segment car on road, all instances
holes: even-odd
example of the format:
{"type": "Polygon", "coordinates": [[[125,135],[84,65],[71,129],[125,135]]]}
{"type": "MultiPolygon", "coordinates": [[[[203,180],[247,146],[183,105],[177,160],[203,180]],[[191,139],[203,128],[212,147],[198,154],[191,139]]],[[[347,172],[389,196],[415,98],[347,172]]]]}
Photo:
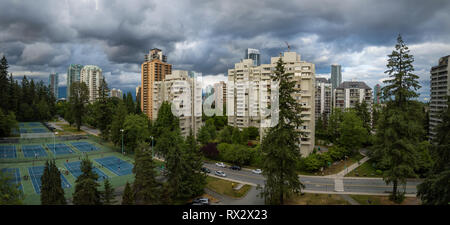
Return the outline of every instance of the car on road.
{"type": "Polygon", "coordinates": [[[215,175],[223,177],[226,177],[226,174],[222,171],[218,170],[220,171],[215,171],[215,175]]]}
{"type": "Polygon", "coordinates": [[[252,170],[252,173],[259,174],[263,173],[262,172],[262,170],[260,169],[256,169],[252,170]]]}
{"type": "Polygon", "coordinates": [[[209,205],[209,199],[207,198],[197,198],[192,201],[192,205],[209,205]]]}
{"type": "Polygon", "coordinates": [[[216,166],[225,168],[226,167],[224,163],[220,162],[215,164],[216,166]]]}
{"type": "Polygon", "coordinates": [[[204,167],[202,167],[201,170],[202,172],[209,173],[211,172],[208,168],[204,167]]]}
{"type": "Polygon", "coordinates": [[[229,169],[236,170],[241,170],[241,167],[236,165],[232,165],[234,166],[230,166],[229,169]]]}

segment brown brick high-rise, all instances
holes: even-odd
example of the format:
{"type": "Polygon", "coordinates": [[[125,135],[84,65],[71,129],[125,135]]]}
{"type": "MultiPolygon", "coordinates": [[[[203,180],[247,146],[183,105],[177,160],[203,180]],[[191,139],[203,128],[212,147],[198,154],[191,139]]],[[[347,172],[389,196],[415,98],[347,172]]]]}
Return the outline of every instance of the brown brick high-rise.
{"type": "Polygon", "coordinates": [[[167,59],[165,55],[163,55],[161,50],[155,48],[151,50],[149,54],[145,56],[145,62],[141,66],[141,108],[142,112],[146,114],[149,119],[153,120],[156,116],[154,116],[157,112],[153,110],[153,86],[155,81],[160,81],[164,79],[167,74],[171,74],[172,65],[167,63],[167,59]]]}

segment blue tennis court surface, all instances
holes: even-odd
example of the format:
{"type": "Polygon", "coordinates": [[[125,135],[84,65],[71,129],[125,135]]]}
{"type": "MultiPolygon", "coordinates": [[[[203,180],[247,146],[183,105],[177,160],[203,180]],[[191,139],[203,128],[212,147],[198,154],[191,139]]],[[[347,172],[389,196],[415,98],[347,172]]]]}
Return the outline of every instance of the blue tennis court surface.
{"type": "Polygon", "coordinates": [[[19,128],[19,132],[22,133],[29,133],[27,128],[19,128]]]}
{"type": "Polygon", "coordinates": [[[106,157],[102,158],[94,159],[96,161],[100,164],[119,176],[131,174],[132,173],[133,165],[114,156],[109,156],[111,157],[106,157]]]}
{"type": "Polygon", "coordinates": [[[2,145],[1,147],[0,145],[0,158],[17,158],[16,150],[15,146],[2,145]]]}
{"type": "Polygon", "coordinates": [[[95,146],[87,142],[71,142],[70,144],[79,150],[83,152],[87,152],[97,150],[99,149],[95,146]]]}
{"type": "MultiPolygon", "coordinates": [[[[72,173],[75,178],[77,178],[82,174],[81,167],[81,161],[76,161],[74,162],[64,163],[64,164],[69,171],[71,173],[72,173]]],[[[102,181],[106,178],[108,178],[108,176],[102,172],[102,171],[95,167],[93,168],[93,172],[97,174],[99,176],[98,181],[102,181]]]]}
{"type": "Polygon", "coordinates": [[[48,149],[52,152],[57,155],[71,154],[76,153],[70,147],[63,143],[59,143],[55,144],[55,149],[53,145],[54,144],[48,144],[46,145],[48,149]]]}
{"type": "Polygon", "coordinates": [[[32,128],[31,131],[32,129],[32,133],[45,133],[49,132],[47,129],[43,128],[32,128]]]}
{"type": "Polygon", "coordinates": [[[3,174],[9,176],[11,179],[7,182],[14,184],[19,185],[19,189],[22,190],[21,180],[20,176],[20,172],[19,168],[3,168],[1,170],[3,174]]]}
{"type": "MultiPolygon", "coordinates": [[[[37,166],[33,167],[29,167],[28,169],[32,183],[36,193],[39,194],[40,194],[41,186],[41,178],[43,174],[44,170],[44,166],[37,166]]],[[[69,183],[61,173],[61,184],[63,188],[70,188],[71,186],[69,183]]]]}
{"type": "Polygon", "coordinates": [[[22,145],[22,149],[24,156],[29,158],[32,157],[46,157],[47,155],[47,154],[44,149],[41,145],[22,145]]]}

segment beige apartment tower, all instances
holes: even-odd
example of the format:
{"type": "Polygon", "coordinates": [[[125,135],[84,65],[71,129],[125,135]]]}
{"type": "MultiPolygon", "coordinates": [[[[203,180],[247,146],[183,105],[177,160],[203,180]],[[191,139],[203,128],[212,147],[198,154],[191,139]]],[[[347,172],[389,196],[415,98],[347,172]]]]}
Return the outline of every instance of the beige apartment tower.
{"type": "MultiPolygon", "coordinates": [[[[272,74],[280,57],[271,57],[271,64],[262,64],[256,67],[251,59],[245,59],[240,62],[235,64],[235,69],[228,69],[227,104],[227,111],[231,112],[228,116],[228,125],[240,128],[252,126],[260,128],[260,135],[262,139],[265,130],[265,126],[261,126],[263,113],[261,109],[265,109],[271,105],[271,87],[270,83],[272,74]],[[230,87],[230,82],[234,84],[230,87]]],[[[293,73],[292,79],[296,81],[294,98],[302,105],[304,109],[302,118],[305,122],[299,129],[306,134],[300,141],[301,145],[299,149],[303,157],[306,156],[312,152],[314,147],[315,119],[315,103],[314,99],[315,93],[315,64],[300,60],[300,55],[295,52],[284,52],[281,57],[285,65],[285,69],[287,73],[293,73]]]]}
{"type": "Polygon", "coordinates": [[[145,62],[141,66],[141,102],[141,108],[142,112],[146,114],[150,120],[155,120],[156,116],[153,109],[153,86],[155,82],[164,80],[167,75],[172,73],[172,65],[167,63],[167,57],[163,54],[161,50],[155,48],[150,51],[148,55],[145,55],[145,62]]]}
{"type": "Polygon", "coordinates": [[[449,62],[450,54],[439,59],[438,65],[432,67],[430,71],[431,85],[430,84],[431,93],[430,97],[431,97],[430,103],[429,120],[430,138],[433,143],[436,136],[436,128],[442,121],[440,115],[448,106],[446,97],[450,95],[450,66],[449,62]]]}
{"type": "Polygon", "coordinates": [[[80,74],[80,81],[85,83],[87,85],[89,92],[89,101],[93,102],[94,101],[98,98],[98,91],[100,84],[101,80],[103,79],[102,74],[102,69],[97,66],[93,65],[86,65],[81,69],[80,74]]]}

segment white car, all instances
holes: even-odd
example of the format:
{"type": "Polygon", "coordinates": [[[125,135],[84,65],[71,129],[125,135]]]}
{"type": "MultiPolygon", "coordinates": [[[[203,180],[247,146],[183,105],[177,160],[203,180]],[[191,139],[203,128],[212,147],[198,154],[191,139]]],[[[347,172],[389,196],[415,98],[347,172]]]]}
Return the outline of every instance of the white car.
{"type": "Polygon", "coordinates": [[[219,163],[214,164],[219,167],[225,168],[227,166],[223,165],[225,164],[221,162],[219,163]]]}
{"type": "Polygon", "coordinates": [[[262,172],[262,170],[260,169],[255,169],[251,171],[256,174],[261,174],[262,172]]]}
{"type": "Polygon", "coordinates": [[[223,177],[226,177],[226,174],[222,171],[215,171],[215,175],[223,177]]]}

